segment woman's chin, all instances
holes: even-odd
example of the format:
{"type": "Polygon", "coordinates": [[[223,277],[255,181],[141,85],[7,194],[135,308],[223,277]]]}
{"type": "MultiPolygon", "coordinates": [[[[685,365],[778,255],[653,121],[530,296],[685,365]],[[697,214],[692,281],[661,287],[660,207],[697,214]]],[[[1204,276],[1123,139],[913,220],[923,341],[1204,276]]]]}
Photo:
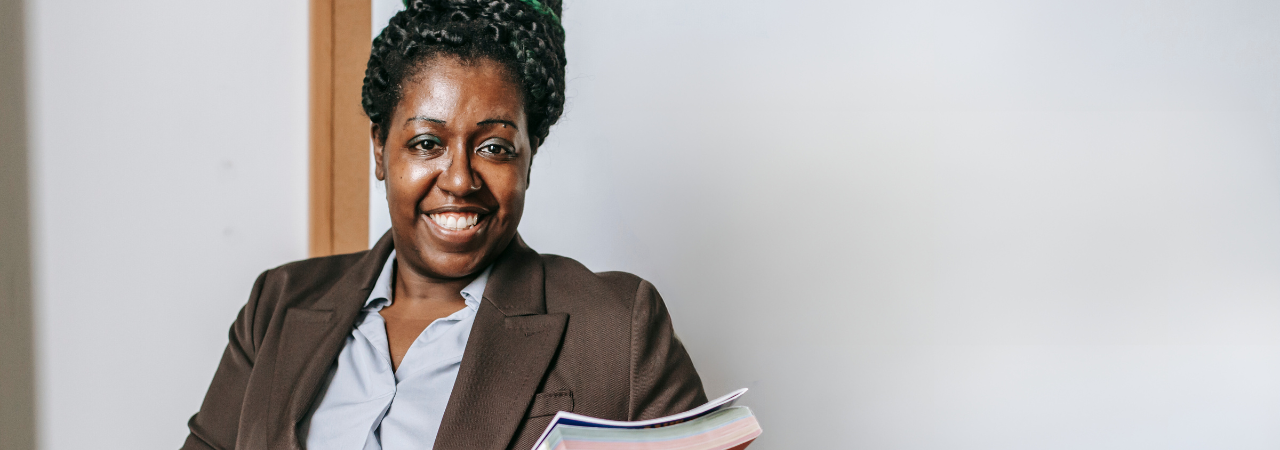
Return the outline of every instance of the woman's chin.
{"type": "Polygon", "coordinates": [[[463,278],[474,275],[485,268],[489,262],[487,256],[491,253],[481,249],[469,252],[444,252],[429,247],[403,248],[397,248],[398,260],[403,264],[408,264],[413,272],[425,277],[440,280],[445,280],[463,278]]]}
{"type": "MultiPolygon", "coordinates": [[[[415,231],[413,242],[405,242],[426,266],[421,268],[425,275],[447,279],[460,278],[472,275],[484,269],[503,248],[497,248],[500,244],[491,238],[490,221],[482,220],[473,226],[463,229],[452,229],[441,226],[428,219],[421,222],[415,231]]],[[[399,249],[403,252],[410,249],[399,249]]]]}

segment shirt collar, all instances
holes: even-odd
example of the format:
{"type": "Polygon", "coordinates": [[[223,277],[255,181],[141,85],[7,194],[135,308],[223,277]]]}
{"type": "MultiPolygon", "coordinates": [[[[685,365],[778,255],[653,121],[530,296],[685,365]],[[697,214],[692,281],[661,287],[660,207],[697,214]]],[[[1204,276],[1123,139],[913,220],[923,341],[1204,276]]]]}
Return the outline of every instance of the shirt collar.
{"type": "MultiPolygon", "coordinates": [[[[395,269],[396,251],[392,250],[383,266],[379,275],[364,305],[364,311],[377,311],[391,304],[393,289],[393,282],[392,275],[395,269]]],[[[463,296],[467,309],[477,310],[483,296],[492,267],[491,265],[459,292],[463,296]]]]}
{"type": "Polygon", "coordinates": [[[478,308],[484,293],[492,266],[492,264],[483,271],[474,280],[461,290],[461,294],[464,298],[467,307],[474,310],[478,308]]]}

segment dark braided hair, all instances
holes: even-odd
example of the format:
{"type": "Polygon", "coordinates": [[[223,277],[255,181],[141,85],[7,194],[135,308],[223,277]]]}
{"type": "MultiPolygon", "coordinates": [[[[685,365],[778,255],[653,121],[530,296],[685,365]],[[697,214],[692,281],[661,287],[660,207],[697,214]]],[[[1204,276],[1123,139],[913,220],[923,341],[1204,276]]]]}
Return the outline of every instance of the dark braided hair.
{"type": "Polygon", "coordinates": [[[373,41],[362,90],[362,106],[369,119],[378,126],[381,141],[385,142],[392,113],[401,96],[401,84],[435,56],[452,55],[467,61],[487,58],[504,66],[520,86],[531,138],[536,146],[544,141],[551,127],[563,113],[565,68],[564,33],[559,21],[562,0],[409,0],[406,9],[396,14],[385,29],[373,41]]]}

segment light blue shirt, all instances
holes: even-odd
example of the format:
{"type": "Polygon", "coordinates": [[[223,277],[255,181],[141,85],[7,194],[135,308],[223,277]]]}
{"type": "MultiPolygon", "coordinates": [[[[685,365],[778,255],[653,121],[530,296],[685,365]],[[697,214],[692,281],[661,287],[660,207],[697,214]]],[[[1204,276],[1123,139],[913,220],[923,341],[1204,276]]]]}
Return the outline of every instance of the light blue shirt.
{"type": "Polygon", "coordinates": [[[393,250],[383,268],[330,374],[328,385],[301,431],[307,450],[377,450],[432,449],[446,406],[458,373],[465,348],[491,269],[484,271],[461,291],[466,306],[452,315],[433,321],[413,342],[396,370],[392,369],[385,323],[379,311],[392,303],[393,275],[397,253],[393,250]]]}

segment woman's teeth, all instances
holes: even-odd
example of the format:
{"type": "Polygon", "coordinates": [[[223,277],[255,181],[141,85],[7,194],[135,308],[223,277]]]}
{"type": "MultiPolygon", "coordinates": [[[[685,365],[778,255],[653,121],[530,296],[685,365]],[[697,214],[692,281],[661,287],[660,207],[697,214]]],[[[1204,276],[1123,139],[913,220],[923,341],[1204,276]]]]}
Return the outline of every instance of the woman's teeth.
{"type": "Polygon", "coordinates": [[[455,231],[464,230],[474,226],[478,223],[479,215],[475,213],[440,213],[438,214],[430,214],[429,217],[438,225],[444,228],[455,231]]]}

